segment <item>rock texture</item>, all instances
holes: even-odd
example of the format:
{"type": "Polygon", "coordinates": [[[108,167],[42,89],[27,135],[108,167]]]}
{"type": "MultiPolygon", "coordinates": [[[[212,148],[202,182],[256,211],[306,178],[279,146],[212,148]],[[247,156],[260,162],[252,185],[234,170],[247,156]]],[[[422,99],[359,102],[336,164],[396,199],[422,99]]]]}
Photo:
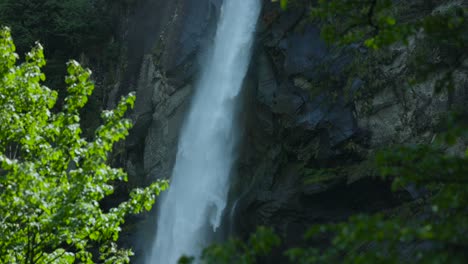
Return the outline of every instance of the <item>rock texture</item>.
{"type": "MultiPolygon", "coordinates": [[[[367,160],[375,150],[392,143],[414,143],[431,141],[434,135],[437,117],[455,103],[462,104],[467,102],[468,73],[461,68],[456,73],[456,86],[453,94],[444,93],[434,96],[433,91],[438,75],[420,84],[411,90],[402,78],[409,70],[409,60],[423,44],[416,37],[408,47],[393,47],[387,55],[373,56],[360,47],[339,48],[327,46],[320,38],[318,27],[307,22],[307,12],[301,8],[290,8],[286,11],[280,10],[278,4],[265,0],[258,33],[256,50],[246,82],[244,113],[245,125],[244,138],[232,184],[230,207],[226,212],[226,232],[244,237],[258,225],[271,225],[284,237],[285,247],[301,243],[301,235],[309,224],[341,220],[356,212],[381,210],[399,205],[403,195],[390,192],[388,183],[369,178],[376,173],[367,160]],[[352,73],[356,62],[362,64],[374,63],[374,71],[362,77],[352,73]],[[377,86],[383,88],[375,91],[368,88],[377,86]],[[329,173],[320,173],[325,168],[329,173]]],[[[135,125],[126,144],[124,160],[133,185],[141,185],[157,178],[169,178],[177,148],[178,133],[183,123],[203,49],[212,39],[220,6],[220,0],[179,0],[173,1],[145,0],[129,15],[126,35],[128,50],[124,60],[125,72],[110,94],[119,95],[131,90],[137,90],[136,106],[132,115],[135,125]]],[[[109,96],[110,106],[116,96],[109,96]]]]}

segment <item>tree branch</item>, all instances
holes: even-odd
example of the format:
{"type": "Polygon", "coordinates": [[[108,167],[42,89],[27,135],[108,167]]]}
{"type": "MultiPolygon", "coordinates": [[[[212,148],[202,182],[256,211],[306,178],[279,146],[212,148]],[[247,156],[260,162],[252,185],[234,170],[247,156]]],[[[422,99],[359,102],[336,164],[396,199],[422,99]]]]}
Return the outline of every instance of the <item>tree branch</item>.
{"type": "Polygon", "coordinates": [[[367,17],[369,25],[373,27],[374,29],[374,33],[376,36],[379,32],[379,28],[375,23],[374,25],[373,18],[374,14],[376,5],[377,4],[377,0],[372,0],[371,4],[370,2],[370,7],[368,13],[367,12],[367,17]]]}

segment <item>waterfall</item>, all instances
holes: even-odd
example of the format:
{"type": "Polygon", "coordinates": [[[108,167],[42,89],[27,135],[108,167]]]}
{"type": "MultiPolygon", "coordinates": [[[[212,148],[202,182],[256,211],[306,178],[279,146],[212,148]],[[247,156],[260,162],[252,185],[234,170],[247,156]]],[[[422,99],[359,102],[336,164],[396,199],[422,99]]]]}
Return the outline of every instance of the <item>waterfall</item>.
{"type": "Polygon", "coordinates": [[[256,24],[261,7],[261,0],[224,0],[213,45],[208,59],[202,68],[200,79],[195,88],[195,92],[191,106],[180,135],[178,151],[169,189],[161,201],[156,236],[150,256],[147,263],[156,264],[174,264],[181,255],[197,256],[203,247],[210,243],[210,237],[220,224],[226,203],[229,186],[229,177],[234,159],[234,148],[237,141],[238,129],[235,123],[235,109],[249,63],[256,24]]]}

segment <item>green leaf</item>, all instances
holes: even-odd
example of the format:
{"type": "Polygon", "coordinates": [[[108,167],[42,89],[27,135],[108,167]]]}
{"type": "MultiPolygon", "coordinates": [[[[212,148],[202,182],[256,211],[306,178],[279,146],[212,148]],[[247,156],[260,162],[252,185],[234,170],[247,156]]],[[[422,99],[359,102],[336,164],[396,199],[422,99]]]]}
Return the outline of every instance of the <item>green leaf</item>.
{"type": "Polygon", "coordinates": [[[46,78],[40,69],[45,63],[42,46],[38,44],[28,53],[25,61],[17,66],[13,43],[8,28],[3,28],[0,32],[0,76],[5,76],[0,81],[0,214],[3,218],[0,222],[0,260],[6,263],[27,263],[30,256],[37,263],[73,263],[77,261],[91,264],[93,260],[92,245],[102,248],[99,258],[108,263],[128,263],[131,250],[121,249],[111,242],[117,240],[126,216],[131,213],[140,213],[143,209],[150,210],[158,193],[167,187],[167,182],[159,181],[147,187],[133,191],[134,195],[120,206],[104,211],[99,203],[114,191],[113,184],[128,177],[123,170],[110,167],[107,160],[115,142],[125,138],[131,125],[130,121],[123,118],[128,108],[133,106],[135,99],[134,94],[124,97],[115,109],[107,112],[104,124],[97,129],[95,140],[88,141],[81,137],[79,110],[85,105],[94,87],[89,79],[91,71],[84,69],[75,61],[69,61],[66,80],[68,91],[62,112],[50,111],[57,99],[57,93],[39,83],[46,78]]]}

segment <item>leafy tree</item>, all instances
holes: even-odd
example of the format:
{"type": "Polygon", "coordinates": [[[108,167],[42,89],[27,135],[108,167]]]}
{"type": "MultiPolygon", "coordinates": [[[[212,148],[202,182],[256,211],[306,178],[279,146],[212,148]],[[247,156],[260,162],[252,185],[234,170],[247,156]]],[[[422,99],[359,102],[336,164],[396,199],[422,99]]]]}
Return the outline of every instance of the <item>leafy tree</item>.
{"type": "Polygon", "coordinates": [[[94,87],[89,80],[91,72],[82,68],[76,61],[68,62],[68,75],[65,80],[68,86],[68,92],[62,112],[55,113],[51,110],[57,99],[57,93],[41,84],[45,77],[41,70],[45,63],[42,46],[38,44],[26,55],[25,62],[16,66],[18,57],[8,28],[2,28],[0,32],[0,216],[0,263],[92,263],[96,261],[107,263],[127,263],[132,250],[119,248],[116,243],[122,224],[128,214],[135,214],[151,208],[156,196],[168,186],[166,181],[158,181],[143,189],[136,189],[131,192],[129,199],[116,207],[105,210],[98,203],[113,192],[113,182],[126,180],[127,176],[125,172],[108,166],[108,155],[115,143],[126,136],[131,125],[130,121],[124,118],[125,111],[133,105],[135,97],[131,95],[123,98],[114,110],[104,111],[101,116],[104,122],[96,131],[95,136],[92,140],[81,137],[79,110],[85,105],[94,87]]]}
{"type": "Polygon", "coordinates": [[[220,264],[227,263],[225,264],[234,263],[253,263],[257,258],[268,255],[272,249],[280,245],[280,238],[274,233],[272,229],[264,227],[258,227],[255,233],[251,234],[247,242],[242,244],[242,240],[231,238],[228,242],[223,245],[213,245],[204,250],[201,257],[204,263],[220,264]]]}
{"type": "MultiPolygon", "coordinates": [[[[246,243],[239,239],[233,238],[222,244],[214,244],[204,249],[200,258],[201,263],[210,264],[227,264],[236,263],[243,264],[256,263],[257,259],[267,256],[272,250],[280,245],[280,238],[275,234],[271,228],[263,227],[258,227],[256,231],[251,235],[246,243]]],[[[179,260],[178,264],[192,263],[196,259],[193,257],[183,257],[179,260]]]]}

